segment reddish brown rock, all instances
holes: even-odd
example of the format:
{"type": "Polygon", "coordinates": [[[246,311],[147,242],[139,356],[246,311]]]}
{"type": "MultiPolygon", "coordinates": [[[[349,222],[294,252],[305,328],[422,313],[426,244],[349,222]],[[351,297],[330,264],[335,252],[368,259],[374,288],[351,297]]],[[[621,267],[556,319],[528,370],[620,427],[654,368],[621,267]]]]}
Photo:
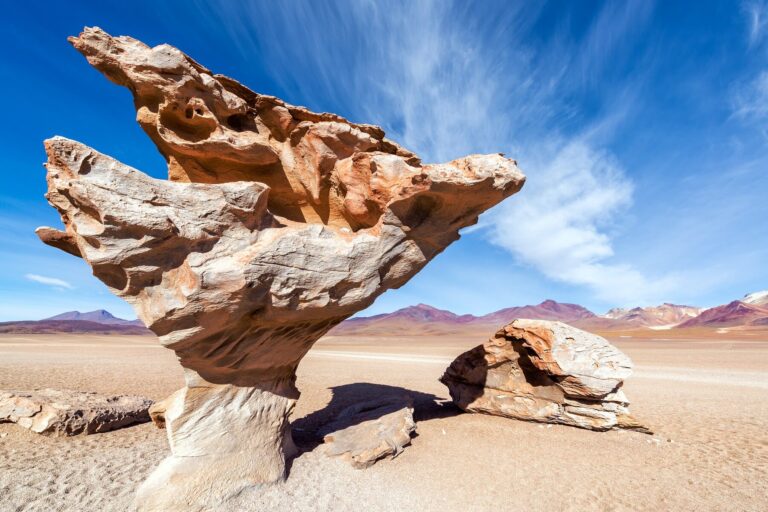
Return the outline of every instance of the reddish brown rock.
{"type": "Polygon", "coordinates": [[[601,337],[555,321],[518,319],[512,322],[500,330],[487,342],[459,356],[449,367],[440,380],[447,386],[454,402],[462,409],[469,412],[479,412],[529,421],[563,424],[599,431],[621,428],[650,432],[630,416],[628,408],[629,403],[621,388],[623,382],[631,373],[632,364],[629,358],[601,337]]]}

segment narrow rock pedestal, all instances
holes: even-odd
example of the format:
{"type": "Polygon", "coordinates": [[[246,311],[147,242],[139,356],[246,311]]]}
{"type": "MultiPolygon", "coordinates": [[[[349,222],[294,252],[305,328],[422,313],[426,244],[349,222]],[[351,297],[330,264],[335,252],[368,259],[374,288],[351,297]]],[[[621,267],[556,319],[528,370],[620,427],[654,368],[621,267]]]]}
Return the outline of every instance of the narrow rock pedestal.
{"type": "Polygon", "coordinates": [[[163,401],[154,405],[150,411],[154,423],[159,427],[166,428],[172,454],[163,461],[138,490],[136,502],[141,510],[186,511],[216,506],[235,496],[246,488],[280,481],[284,476],[286,459],[295,455],[296,449],[292,440],[288,418],[299,395],[291,379],[283,380],[251,387],[206,382],[188,369],[185,373],[187,385],[163,401]]]}

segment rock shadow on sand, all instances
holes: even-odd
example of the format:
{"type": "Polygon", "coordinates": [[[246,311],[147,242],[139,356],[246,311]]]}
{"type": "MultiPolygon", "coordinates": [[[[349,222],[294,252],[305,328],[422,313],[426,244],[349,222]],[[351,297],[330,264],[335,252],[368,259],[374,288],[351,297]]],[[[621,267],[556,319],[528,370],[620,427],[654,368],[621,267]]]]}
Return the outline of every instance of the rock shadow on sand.
{"type": "MultiPolygon", "coordinates": [[[[330,388],[332,393],[331,401],[323,408],[291,422],[293,439],[298,448],[297,457],[304,453],[311,452],[323,443],[322,431],[325,426],[332,422],[339,426],[339,413],[349,407],[362,402],[378,402],[385,403],[395,401],[399,399],[412,400],[414,411],[414,418],[417,423],[430,420],[455,416],[463,412],[449,399],[442,398],[432,394],[407,389],[402,387],[371,383],[351,383],[330,388]]],[[[355,426],[355,421],[351,419],[346,424],[342,424],[341,428],[355,426]]],[[[383,415],[386,408],[381,408],[383,415]]]]}

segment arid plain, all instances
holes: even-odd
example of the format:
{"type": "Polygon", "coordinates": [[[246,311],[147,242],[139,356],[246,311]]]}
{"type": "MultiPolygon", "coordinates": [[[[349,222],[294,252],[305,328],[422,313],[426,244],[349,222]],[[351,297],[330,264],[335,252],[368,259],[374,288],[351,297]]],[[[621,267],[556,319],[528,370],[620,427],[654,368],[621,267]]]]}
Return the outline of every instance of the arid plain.
{"type": "MultiPolygon", "coordinates": [[[[609,338],[635,362],[635,373],[624,383],[633,413],[657,432],[654,436],[625,431],[595,432],[563,426],[541,425],[476,414],[462,414],[449,403],[447,389],[436,380],[455,356],[486,339],[489,333],[456,336],[386,337],[325,336],[299,366],[298,385],[302,395],[292,416],[294,436],[303,451],[292,463],[286,483],[240,495],[233,510],[623,510],[765,510],[768,506],[768,400],[768,333],[756,331],[738,337],[700,333],[695,340],[681,334],[657,333],[640,338],[632,331],[609,338]],[[362,471],[320,454],[312,432],[342,407],[362,398],[407,393],[415,397],[418,435],[400,456],[362,471]]],[[[0,424],[0,511],[92,510],[131,511],[135,489],[168,452],[166,434],[149,423],[102,434],[64,438],[41,436],[12,424],[0,424]]],[[[0,340],[0,387],[5,389],[66,388],[114,394],[137,394],[160,400],[183,385],[181,370],[172,352],[162,348],[151,336],[53,335],[1,335],[0,340]]]]}

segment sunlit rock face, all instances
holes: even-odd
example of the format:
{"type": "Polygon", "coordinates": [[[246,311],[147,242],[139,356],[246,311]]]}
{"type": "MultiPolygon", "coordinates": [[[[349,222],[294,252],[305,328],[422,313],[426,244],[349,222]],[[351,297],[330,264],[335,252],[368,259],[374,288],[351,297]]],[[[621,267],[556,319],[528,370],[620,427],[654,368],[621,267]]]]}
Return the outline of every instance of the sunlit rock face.
{"type": "Polygon", "coordinates": [[[37,389],[29,391],[6,390],[0,391],[0,423],[12,422],[39,434],[57,436],[87,435],[105,432],[150,421],[148,410],[153,402],[145,397],[120,395],[106,396],[97,393],[50,389],[37,389]]]}
{"type": "Polygon", "coordinates": [[[462,354],[453,361],[441,378],[456,405],[468,412],[477,412],[529,421],[560,424],[600,431],[622,428],[651,433],[649,429],[636,421],[628,412],[629,401],[621,388],[625,379],[632,374],[632,362],[628,357],[602,337],[556,321],[517,319],[503,327],[489,341],[462,354]]]}
{"type": "Polygon", "coordinates": [[[366,469],[382,459],[398,457],[411,442],[411,437],[417,432],[416,423],[413,416],[414,411],[413,400],[407,396],[401,397],[383,397],[357,403],[345,408],[337,414],[334,420],[320,429],[324,443],[322,452],[328,457],[338,457],[357,469],[366,469]]]}
{"type": "Polygon", "coordinates": [[[94,27],[69,40],[98,70],[133,93],[139,123],[167,160],[169,180],[157,180],[75,141],[57,137],[46,141],[48,200],[60,213],[66,229],[40,228],[38,233],[43,242],[83,258],[110,289],[133,305],[139,317],[179,359],[185,369],[186,387],[152,409],[167,429],[173,455],[165,460],[140,490],[138,504],[144,510],[192,510],[220,502],[249,485],[273,482],[284,476],[285,457],[293,450],[287,418],[299,393],[294,384],[296,367],[313,343],[337,323],[371,304],[384,290],[399,287],[453,241],[461,228],[474,224],[480,213],[521,189],[525,179],[514,162],[499,155],[473,155],[443,164],[422,164],[417,156],[385,138],[379,127],[351,123],[334,114],[317,114],[253,92],[230,78],[214,74],[172,46],[149,47],[130,37],[113,37],[94,27]]]}

